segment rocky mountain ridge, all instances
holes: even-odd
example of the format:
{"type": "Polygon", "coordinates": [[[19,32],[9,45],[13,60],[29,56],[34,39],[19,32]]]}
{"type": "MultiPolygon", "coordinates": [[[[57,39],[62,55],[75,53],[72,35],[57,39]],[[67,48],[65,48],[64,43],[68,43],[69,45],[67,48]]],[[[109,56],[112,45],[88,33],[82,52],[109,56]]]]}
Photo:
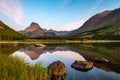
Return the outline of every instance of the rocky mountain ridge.
{"type": "Polygon", "coordinates": [[[34,22],[33,22],[29,25],[31,26],[28,26],[25,30],[21,31],[18,32],[27,36],[34,37],[47,36],[64,36],[70,33],[72,31],[58,31],[51,29],[49,30],[41,28],[39,24],[34,22]]]}
{"type": "Polygon", "coordinates": [[[79,36],[79,37],[83,36],[81,37],[87,36],[91,37],[97,35],[103,35],[101,36],[105,35],[109,35],[110,37],[110,34],[115,35],[120,35],[120,8],[116,8],[118,9],[111,10],[107,10],[103,12],[97,14],[92,17],[85,22],[81,27],[77,29],[70,33],[72,34],[69,35],[79,36]]]}

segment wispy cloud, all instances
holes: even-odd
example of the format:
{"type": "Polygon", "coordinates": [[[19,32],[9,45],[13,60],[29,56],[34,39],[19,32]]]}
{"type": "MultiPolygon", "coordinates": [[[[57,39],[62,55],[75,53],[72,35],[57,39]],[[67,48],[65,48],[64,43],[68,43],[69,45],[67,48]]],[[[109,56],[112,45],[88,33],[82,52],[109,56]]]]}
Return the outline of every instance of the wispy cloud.
{"type": "Polygon", "coordinates": [[[67,25],[63,26],[62,26],[55,28],[55,30],[62,31],[67,31],[76,29],[82,26],[83,24],[86,20],[81,20],[79,21],[73,22],[67,25]]]}
{"type": "Polygon", "coordinates": [[[23,15],[23,10],[21,5],[20,0],[0,0],[0,13],[2,13],[11,18],[17,23],[21,25],[21,21],[20,21],[23,15]]]}
{"type": "Polygon", "coordinates": [[[64,8],[71,0],[63,0],[60,6],[64,8]]]}
{"type": "Polygon", "coordinates": [[[95,11],[100,5],[103,1],[104,0],[98,0],[92,7],[91,6],[89,10],[88,8],[88,12],[87,15],[89,15],[95,11]]]}
{"type": "Polygon", "coordinates": [[[116,2],[115,6],[120,8],[120,1],[118,0],[116,0],[117,4],[116,2]]]}

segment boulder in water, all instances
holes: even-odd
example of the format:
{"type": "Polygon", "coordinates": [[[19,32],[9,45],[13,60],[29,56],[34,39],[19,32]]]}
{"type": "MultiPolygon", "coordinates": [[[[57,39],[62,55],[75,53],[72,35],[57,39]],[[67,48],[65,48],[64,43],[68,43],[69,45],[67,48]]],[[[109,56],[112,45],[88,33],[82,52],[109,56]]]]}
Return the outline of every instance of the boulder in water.
{"type": "Polygon", "coordinates": [[[67,70],[67,69],[64,63],[60,61],[56,61],[52,63],[48,66],[48,69],[49,75],[54,76],[61,76],[66,74],[67,70]]]}
{"type": "Polygon", "coordinates": [[[93,68],[93,63],[89,61],[77,61],[77,60],[74,62],[73,63],[71,66],[71,67],[77,69],[75,70],[85,71],[89,70],[93,68]]]}

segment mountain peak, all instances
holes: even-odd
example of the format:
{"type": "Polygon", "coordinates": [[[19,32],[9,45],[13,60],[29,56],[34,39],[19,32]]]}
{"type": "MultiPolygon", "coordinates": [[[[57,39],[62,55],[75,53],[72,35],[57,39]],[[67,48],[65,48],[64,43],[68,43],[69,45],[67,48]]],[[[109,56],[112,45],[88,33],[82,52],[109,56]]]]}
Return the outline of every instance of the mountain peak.
{"type": "Polygon", "coordinates": [[[29,26],[23,31],[29,32],[30,31],[31,32],[36,30],[41,29],[39,24],[34,22],[33,22],[29,25],[31,26],[29,26]]]}
{"type": "Polygon", "coordinates": [[[51,29],[47,30],[50,32],[54,32],[56,30],[51,29]]]}
{"type": "Polygon", "coordinates": [[[22,32],[27,36],[35,37],[39,36],[43,36],[45,31],[44,32],[44,28],[43,30],[38,23],[34,22],[33,22],[23,31],[22,32]]]}
{"type": "Polygon", "coordinates": [[[34,22],[32,22],[31,25],[38,25],[38,23],[34,22]]]}

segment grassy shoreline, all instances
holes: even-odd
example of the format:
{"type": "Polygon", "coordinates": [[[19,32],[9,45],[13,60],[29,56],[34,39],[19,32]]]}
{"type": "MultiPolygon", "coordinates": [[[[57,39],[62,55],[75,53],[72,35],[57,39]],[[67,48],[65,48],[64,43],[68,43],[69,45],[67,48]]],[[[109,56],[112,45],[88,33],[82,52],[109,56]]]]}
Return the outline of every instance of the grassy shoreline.
{"type": "Polygon", "coordinates": [[[0,53],[0,80],[61,80],[62,78],[62,76],[54,76],[54,77],[49,75],[48,72],[48,68],[46,67],[45,69],[41,64],[41,63],[36,64],[34,65],[30,65],[27,63],[26,63],[21,59],[17,57],[12,57],[12,56],[0,53]]]}
{"type": "Polygon", "coordinates": [[[64,43],[62,44],[67,43],[101,43],[114,42],[120,42],[120,40],[82,40],[84,41],[78,40],[27,40],[23,41],[0,41],[0,43],[20,43],[33,44],[40,43],[45,44],[43,43],[48,44],[61,43],[59,44],[64,43]]]}
{"type": "Polygon", "coordinates": [[[48,73],[47,70],[47,68],[44,68],[40,65],[42,64],[37,64],[33,66],[31,65],[27,65],[20,59],[16,57],[13,57],[8,55],[0,54],[0,72],[1,70],[0,75],[0,80],[47,80],[49,77],[47,73],[48,73]]]}

